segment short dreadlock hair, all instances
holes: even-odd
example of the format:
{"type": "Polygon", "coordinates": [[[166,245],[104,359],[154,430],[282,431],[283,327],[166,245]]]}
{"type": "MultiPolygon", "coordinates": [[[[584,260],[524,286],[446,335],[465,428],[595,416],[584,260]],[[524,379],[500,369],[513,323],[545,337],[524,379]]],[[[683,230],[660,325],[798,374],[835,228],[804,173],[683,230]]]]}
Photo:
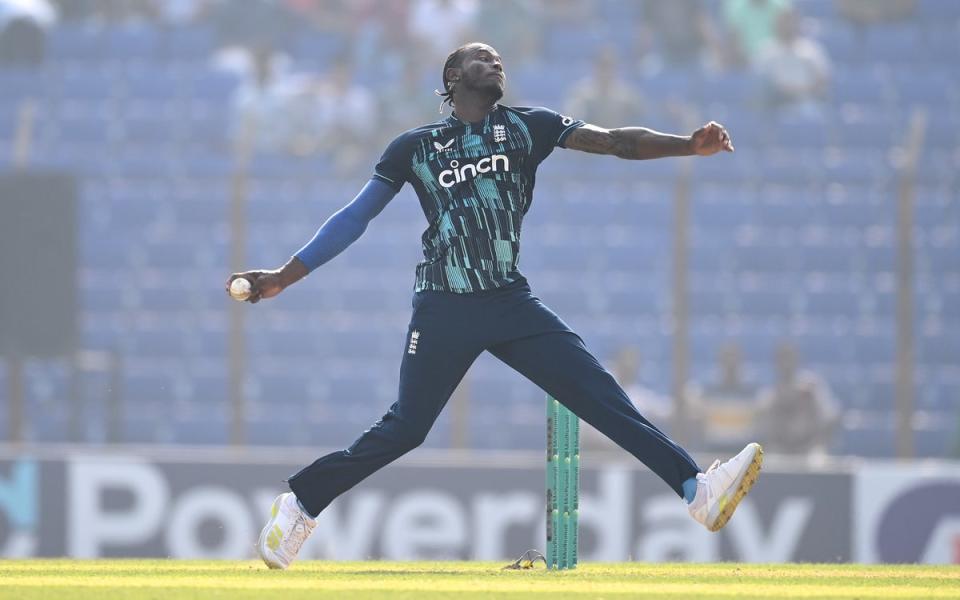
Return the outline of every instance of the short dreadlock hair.
{"type": "Polygon", "coordinates": [[[456,68],[462,65],[467,49],[476,43],[468,43],[458,48],[449,54],[444,64],[442,73],[443,91],[435,90],[435,94],[443,98],[440,107],[441,112],[444,104],[454,105],[453,94],[455,86],[458,80],[449,80],[447,76],[447,70],[451,68],[456,68]]]}

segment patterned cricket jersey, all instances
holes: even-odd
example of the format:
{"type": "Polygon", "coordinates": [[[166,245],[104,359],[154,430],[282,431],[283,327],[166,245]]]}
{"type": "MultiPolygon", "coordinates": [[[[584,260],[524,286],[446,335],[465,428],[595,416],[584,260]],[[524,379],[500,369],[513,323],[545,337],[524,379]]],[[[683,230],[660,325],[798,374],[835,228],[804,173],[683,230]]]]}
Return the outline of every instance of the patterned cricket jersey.
{"type": "Polygon", "coordinates": [[[522,278],[517,266],[522,221],[531,204],[537,166],[558,146],[562,147],[567,135],[583,123],[544,108],[511,107],[498,105],[479,123],[467,123],[452,115],[445,120],[413,129],[402,134],[389,145],[375,169],[374,177],[399,191],[406,181],[412,184],[429,225],[422,235],[424,259],[416,268],[416,291],[431,290],[465,293],[501,287],[522,278]]]}

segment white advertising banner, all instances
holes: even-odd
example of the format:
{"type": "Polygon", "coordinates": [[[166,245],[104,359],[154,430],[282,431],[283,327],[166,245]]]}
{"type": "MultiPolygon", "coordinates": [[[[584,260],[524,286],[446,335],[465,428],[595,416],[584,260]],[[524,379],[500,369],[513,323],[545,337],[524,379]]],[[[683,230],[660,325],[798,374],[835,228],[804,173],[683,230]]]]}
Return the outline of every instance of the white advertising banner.
{"type": "Polygon", "coordinates": [[[854,557],[860,562],[881,563],[907,563],[960,564],[960,465],[914,463],[910,464],[866,464],[856,471],[854,491],[855,541],[854,557]]]}
{"type": "MultiPolygon", "coordinates": [[[[581,479],[580,553],[584,561],[901,562],[960,563],[960,466],[950,463],[901,465],[863,463],[851,468],[809,470],[768,461],[759,482],[721,533],[710,534],[688,517],[684,503],[662,481],[635,462],[594,463],[584,468],[581,479]]],[[[287,489],[284,480],[311,457],[245,451],[120,449],[93,453],[85,448],[53,452],[0,452],[0,556],[145,557],[252,559],[253,545],[275,495],[287,489]]],[[[335,501],[319,518],[318,528],[303,551],[304,558],[347,559],[513,559],[529,548],[544,549],[544,465],[536,455],[499,455],[421,451],[375,474],[335,501]]]]}

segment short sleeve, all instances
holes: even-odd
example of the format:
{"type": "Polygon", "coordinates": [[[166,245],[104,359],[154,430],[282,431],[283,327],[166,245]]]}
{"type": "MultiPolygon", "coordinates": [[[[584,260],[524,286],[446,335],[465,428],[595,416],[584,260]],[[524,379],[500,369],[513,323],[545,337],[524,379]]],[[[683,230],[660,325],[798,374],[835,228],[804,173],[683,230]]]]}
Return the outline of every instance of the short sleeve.
{"type": "Polygon", "coordinates": [[[537,156],[538,160],[542,160],[551,153],[555,147],[564,147],[564,142],[572,131],[584,125],[584,121],[566,116],[549,109],[541,107],[533,108],[518,109],[524,116],[530,130],[533,140],[534,152],[537,156]]]}
{"type": "Polygon", "coordinates": [[[401,135],[391,142],[382,155],[375,168],[372,178],[383,182],[398,192],[409,178],[411,156],[408,133],[401,135]]]}

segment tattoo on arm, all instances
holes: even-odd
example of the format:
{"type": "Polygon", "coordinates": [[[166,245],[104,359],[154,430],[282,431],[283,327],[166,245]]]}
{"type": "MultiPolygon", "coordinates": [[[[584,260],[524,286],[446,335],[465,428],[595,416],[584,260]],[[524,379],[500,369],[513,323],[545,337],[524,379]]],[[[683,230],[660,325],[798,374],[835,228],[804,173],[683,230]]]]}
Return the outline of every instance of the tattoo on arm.
{"type": "Polygon", "coordinates": [[[597,154],[613,155],[623,159],[642,160],[674,156],[686,156],[692,154],[689,137],[666,134],[640,127],[619,128],[610,130],[587,124],[576,129],[568,135],[564,144],[567,148],[597,154]]]}

